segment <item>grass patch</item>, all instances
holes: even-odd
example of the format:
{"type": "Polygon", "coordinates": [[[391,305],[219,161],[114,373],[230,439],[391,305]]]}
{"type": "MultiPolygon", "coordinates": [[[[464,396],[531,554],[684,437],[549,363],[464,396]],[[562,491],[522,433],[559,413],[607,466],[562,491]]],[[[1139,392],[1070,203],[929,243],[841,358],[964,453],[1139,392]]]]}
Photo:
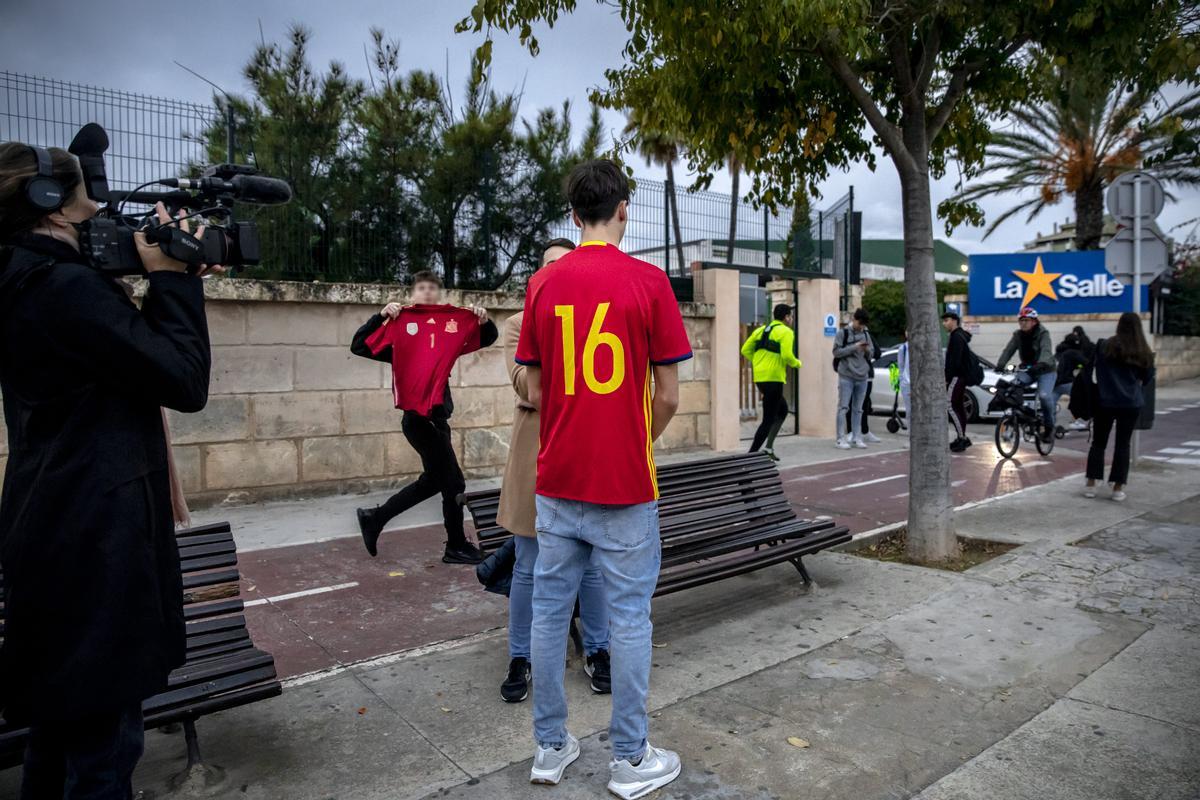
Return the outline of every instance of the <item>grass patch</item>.
{"type": "Polygon", "coordinates": [[[910,558],[906,552],[907,540],[907,530],[903,528],[896,532],[868,544],[852,552],[853,555],[881,561],[909,564],[934,568],[957,572],[962,572],[1006,553],[1020,545],[1009,543],[1005,543],[958,537],[961,552],[958,558],[932,562],[923,562],[910,558]]]}

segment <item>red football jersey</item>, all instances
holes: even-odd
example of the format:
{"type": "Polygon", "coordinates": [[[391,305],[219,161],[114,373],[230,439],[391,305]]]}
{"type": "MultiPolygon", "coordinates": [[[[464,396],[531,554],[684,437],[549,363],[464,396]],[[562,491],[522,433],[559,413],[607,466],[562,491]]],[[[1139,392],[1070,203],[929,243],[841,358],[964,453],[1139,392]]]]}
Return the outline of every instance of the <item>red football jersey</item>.
{"type": "Polygon", "coordinates": [[[460,356],[480,349],[480,326],[477,318],[471,310],[448,305],[413,305],[402,308],[400,314],[368,337],[365,344],[377,355],[390,345],[392,353],[394,407],[428,416],[434,407],[443,402],[444,390],[455,361],[460,356]]]}
{"type": "Polygon", "coordinates": [[[516,355],[518,363],[541,366],[540,444],[536,490],[541,495],[599,504],[629,505],[658,499],[651,433],[651,365],[671,364],[691,357],[692,352],[670,281],[661,269],[624,254],[619,248],[602,242],[587,242],[534,275],[528,285],[523,323],[516,355]]]}

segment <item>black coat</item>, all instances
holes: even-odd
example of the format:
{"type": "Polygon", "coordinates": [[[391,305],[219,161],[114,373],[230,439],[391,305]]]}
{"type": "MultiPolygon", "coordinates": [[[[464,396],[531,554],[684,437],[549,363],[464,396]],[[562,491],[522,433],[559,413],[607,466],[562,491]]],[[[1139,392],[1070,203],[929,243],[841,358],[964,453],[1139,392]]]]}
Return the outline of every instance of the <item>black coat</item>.
{"type": "Polygon", "coordinates": [[[194,413],[206,404],[210,368],[210,354],[201,280],[181,273],[154,273],[140,312],[118,283],[83,265],[72,248],[47,237],[27,237],[19,247],[0,249],[0,381],[10,449],[0,503],[0,564],[4,571],[6,625],[0,655],[0,703],[9,722],[52,722],[115,709],[164,690],[169,672],[184,662],[185,638],[179,556],[174,534],[161,406],[194,413]]]}

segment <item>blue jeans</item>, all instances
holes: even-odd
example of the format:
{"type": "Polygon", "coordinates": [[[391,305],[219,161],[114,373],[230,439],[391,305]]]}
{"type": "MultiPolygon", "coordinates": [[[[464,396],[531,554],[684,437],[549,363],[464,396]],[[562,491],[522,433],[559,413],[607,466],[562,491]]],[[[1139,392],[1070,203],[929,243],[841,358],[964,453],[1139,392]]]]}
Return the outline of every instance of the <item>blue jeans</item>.
{"type": "MultiPolygon", "coordinates": [[[[534,570],[539,551],[538,539],[515,535],[515,560],[509,598],[509,614],[508,637],[510,658],[531,658],[530,641],[533,612],[534,570]]],[[[608,607],[605,599],[603,578],[593,555],[592,561],[584,571],[579,592],[580,616],[585,653],[589,656],[600,650],[608,650],[608,607]]]]}
{"type": "Polygon", "coordinates": [[[610,648],[612,679],[612,713],[609,731],[614,759],[638,758],[645,752],[647,736],[647,700],[652,644],[650,601],[658,580],[661,557],[657,502],[621,506],[591,504],[536,495],[539,551],[535,569],[533,604],[532,649],[534,737],[540,747],[560,748],[566,741],[567,706],[564,679],[568,627],[583,575],[593,560],[603,575],[610,622],[610,648]]]}
{"type": "Polygon", "coordinates": [[[858,380],[839,376],[838,383],[838,412],[836,429],[839,439],[844,437],[857,439],[861,439],[861,419],[868,381],[866,379],[858,380]],[[850,431],[846,434],[845,429],[847,411],[850,413],[850,431]]]}
{"type": "Polygon", "coordinates": [[[1044,425],[1055,426],[1057,398],[1054,393],[1057,377],[1055,372],[1047,372],[1035,378],[1027,372],[1021,371],[1015,374],[1014,382],[1023,386],[1030,386],[1036,382],[1038,399],[1041,407],[1044,425]]]}

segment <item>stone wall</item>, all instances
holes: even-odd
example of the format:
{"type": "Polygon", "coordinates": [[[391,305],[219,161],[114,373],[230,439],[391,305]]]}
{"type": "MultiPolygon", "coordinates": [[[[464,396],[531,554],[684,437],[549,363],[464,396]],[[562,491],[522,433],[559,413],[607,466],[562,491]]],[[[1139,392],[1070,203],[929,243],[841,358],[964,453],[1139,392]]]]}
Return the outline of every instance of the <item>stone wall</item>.
{"type": "MultiPolygon", "coordinates": [[[[401,413],[392,407],[389,366],[353,356],[347,348],[356,329],[388,300],[402,300],[395,286],[269,282],[237,279],[208,281],[206,291],[213,361],[209,403],[200,414],[170,414],[174,451],[185,491],[194,505],[368,489],[405,483],[421,470],[418,458],[400,432],[401,413]]],[[[494,345],[460,359],[452,374],[454,445],[468,478],[498,475],[505,462],[514,405],[500,340],[494,345]]],[[[681,407],[658,445],[664,451],[708,446],[711,440],[709,373],[712,306],[686,303],[682,308],[696,357],[681,364],[681,407]]],[[[485,306],[503,333],[503,322],[522,307],[523,295],[450,292],[447,303],[485,306]]],[[[0,430],[0,471],[7,457],[7,435],[0,430]]]]}
{"type": "Polygon", "coordinates": [[[1152,341],[1156,354],[1157,375],[1159,383],[1164,383],[1200,377],[1200,337],[1169,336],[1157,335],[1152,341]]]}

